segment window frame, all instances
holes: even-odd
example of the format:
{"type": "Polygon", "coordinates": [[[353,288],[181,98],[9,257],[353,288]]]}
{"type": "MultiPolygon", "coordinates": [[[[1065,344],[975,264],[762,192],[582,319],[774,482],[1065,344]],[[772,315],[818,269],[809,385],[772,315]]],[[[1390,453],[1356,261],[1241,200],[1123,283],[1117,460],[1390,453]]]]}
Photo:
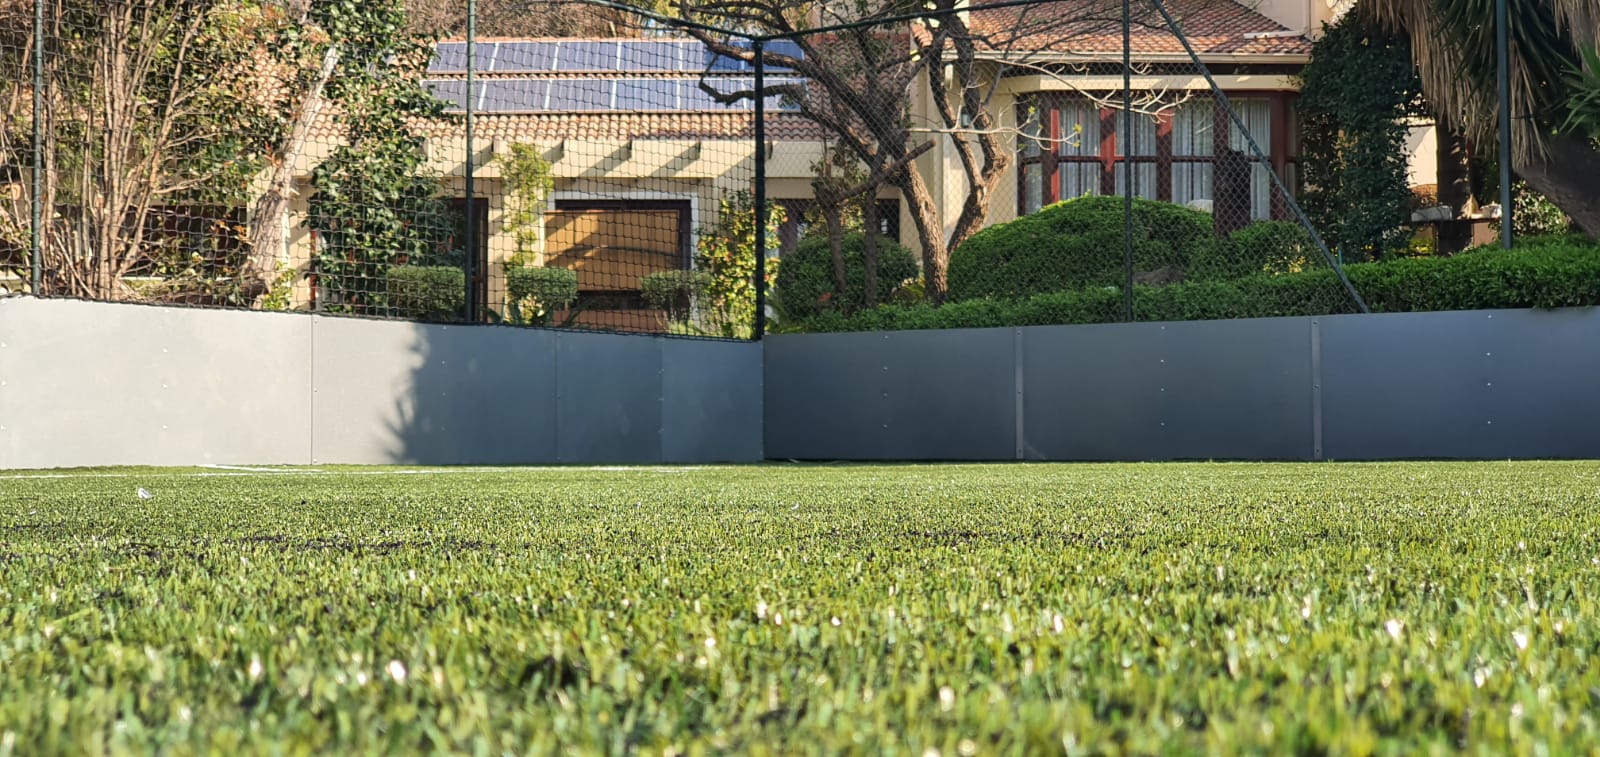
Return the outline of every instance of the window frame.
{"type": "MultiPolygon", "coordinates": [[[[1062,198],[1060,165],[1099,164],[1097,195],[1119,196],[1116,186],[1117,167],[1121,162],[1117,116],[1120,108],[1098,107],[1100,130],[1097,149],[1090,155],[1067,155],[1065,136],[1062,132],[1062,111],[1073,104],[1094,104],[1097,99],[1072,92],[1044,92],[1021,96],[1018,101],[1016,117],[1019,124],[1030,123],[1029,110],[1037,108],[1040,118],[1039,145],[1035,154],[1020,143],[1016,153],[1016,208],[1018,216],[1031,212],[1028,207],[1028,171],[1040,171],[1040,208],[1068,198],[1062,198]]],[[[1268,153],[1265,162],[1293,193],[1296,189],[1289,179],[1298,175],[1298,124],[1293,116],[1293,103],[1299,93],[1282,90],[1239,90],[1225,93],[1231,103],[1243,100],[1266,100],[1269,108],[1270,139],[1260,147],[1268,153]]],[[[1232,143],[1232,122],[1223,108],[1213,107],[1212,154],[1203,156],[1174,155],[1173,138],[1174,109],[1162,110],[1156,119],[1154,155],[1132,155],[1128,164],[1156,164],[1155,199],[1171,202],[1173,195],[1172,167],[1178,163],[1211,164],[1232,143]]],[[[1280,194],[1273,192],[1269,214],[1272,219],[1283,219],[1291,215],[1280,194]]],[[[1195,98],[1209,98],[1209,93],[1197,92],[1195,98]]],[[[1114,93],[1097,93],[1100,100],[1114,93]]],[[[1264,162],[1251,156],[1247,159],[1254,163],[1264,162]]]]}

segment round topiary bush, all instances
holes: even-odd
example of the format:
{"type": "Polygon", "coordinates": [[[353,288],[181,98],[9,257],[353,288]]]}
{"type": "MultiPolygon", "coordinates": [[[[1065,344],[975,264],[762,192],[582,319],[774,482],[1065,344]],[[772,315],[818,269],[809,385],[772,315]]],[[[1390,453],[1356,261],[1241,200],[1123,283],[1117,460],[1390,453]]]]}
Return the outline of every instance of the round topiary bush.
{"type": "MultiPolygon", "coordinates": [[[[831,246],[826,236],[812,236],[801,241],[796,249],[780,260],[771,301],[782,320],[799,321],[830,311],[853,311],[865,306],[864,234],[854,233],[845,236],[842,242],[846,273],[846,292],[841,299],[835,292],[831,246]]],[[[877,302],[884,303],[901,283],[918,276],[919,270],[914,256],[908,249],[891,240],[879,237],[878,244],[877,302]]]]}
{"type": "MultiPolygon", "coordinates": [[[[951,255],[948,272],[949,300],[954,301],[982,298],[1018,298],[1049,292],[1076,290],[1094,286],[1121,286],[1124,281],[1124,200],[1120,197],[1084,197],[1054,204],[1037,212],[979,231],[951,255]]],[[[1168,269],[1169,278],[1178,277],[1194,252],[1212,241],[1211,215],[1171,203],[1134,199],[1134,266],[1136,273],[1149,274],[1168,269]]]]}

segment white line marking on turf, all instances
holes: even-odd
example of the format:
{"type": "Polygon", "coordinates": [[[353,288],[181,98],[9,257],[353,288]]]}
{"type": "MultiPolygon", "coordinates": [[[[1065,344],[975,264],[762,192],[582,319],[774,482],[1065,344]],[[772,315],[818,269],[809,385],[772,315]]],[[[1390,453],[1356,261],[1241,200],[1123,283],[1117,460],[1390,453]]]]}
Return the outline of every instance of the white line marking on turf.
{"type": "Polygon", "coordinates": [[[205,470],[196,472],[182,471],[103,472],[89,473],[37,473],[0,475],[0,480],[51,480],[143,477],[150,478],[195,478],[273,476],[358,476],[494,474],[587,472],[653,473],[678,474],[732,469],[737,466],[644,467],[620,466],[535,466],[376,470],[332,470],[293,468],[256,468],[240,466],[204,465],[205,470]]]}
{"type": "Polygon", "coordinates": [[[201,466],[201,467],[211,469],[236,471],[270,473],[320,473],[323,471],[311,469],[273,468],[254,467],[214,464],[201,466]]]}

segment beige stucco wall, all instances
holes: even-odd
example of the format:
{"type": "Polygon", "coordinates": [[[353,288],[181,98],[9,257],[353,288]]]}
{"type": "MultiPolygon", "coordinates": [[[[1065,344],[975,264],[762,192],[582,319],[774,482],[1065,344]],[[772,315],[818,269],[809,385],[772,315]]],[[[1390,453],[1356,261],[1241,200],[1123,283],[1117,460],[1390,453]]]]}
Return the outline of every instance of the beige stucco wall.
{"type": "Polygon", "coordinates": [[[1438,149],[1437,128],[1430,124],[1420,124],[1412,127],[1409,131],[1406,143],[1407,177],[1409,186],[1436,184],[1438,175],[1438,149]]]}
{"type": "MultiPolygon", "coordinates": [[[[741,140],[537,140],[550,164],[555,186],[546,203],[552,208],[563,199],[647,199],[688,200],[691,204],[691,243],[695,240],[701,227],[716,225],[719,201],[725,194],[750,188],[754,177],[753,144],[741,140]]],[[[510,151],[510,140],[489,140],[475,149],[474,194],[488,201],[488,308],[502,311],[506,299],[504,265],[517,252],[515,237],[506,231],[507,194],[494,156],[510,151]]],[[[292,301],[297,310],[309,307],[313,299],[310,279],[313,236],[306,224],[309,174],[333,149],[329,144],[311,146],[297,164],[297,193],[291,204],[285,256],[299,274],[292,301]]],[[[768,160],[768,196],[774,199],[811,197],[811,166],[823,155],[820,143],[788,141],[771,142],[768,160]]],[[[442,175],[447,196],[465,197],[465,139],[429,141],[430,166],[442,175]]]]}

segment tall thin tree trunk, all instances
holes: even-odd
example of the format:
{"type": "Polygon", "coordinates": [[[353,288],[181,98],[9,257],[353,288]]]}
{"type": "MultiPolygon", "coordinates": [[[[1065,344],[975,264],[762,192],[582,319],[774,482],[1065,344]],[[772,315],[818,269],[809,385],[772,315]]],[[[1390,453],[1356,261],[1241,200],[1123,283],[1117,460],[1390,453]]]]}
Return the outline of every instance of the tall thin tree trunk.
{"type": "MultiPolygon", "coordinates": [[[[1469,155],[1466,141],[1460,133],[1441,123],[1436,129],[1437,192],[1439,204],[1449,207],[1459,217],[1472,197],[1469,155]]],[[[1471,242],[1471,228],[1466,222],[1458,223],[1443,223],[1438,226],[1438,251],[1443,254],[1452,254],[1468,247],[1471,242]]]]}
{"type": "Polygon", "coordinates": [[[288,136],[272,157],[274,169],[268,185],[252,209],[249,220],[249,256],[242,283],[242,293],[246,301],[254,306],[269,293],[275,280],[284,245],[284,220],[288,213],[293,189],[294,169],[309,137],[310,131],[324,103],[323,91],[337,64],[340,56],[337,46],[330,46],[324,55],[322,64],[308,89],[288,136]]]}
{"type": "Polygon", "coordinates": [[[863,204],[863,220],[864,304],[867,309],[872,309],[878,306],[878,240],[880,223],[878,214],[876,194],[877,182],[873,181],[863,204]]]}
{"type": "Polygon", "coordinates": [[[926,183],[914,166],[909,165],[896,174],[893,184],[900,189],[909,209],[912,222],[922,246],[923,278],[928,301],[935,306],[942,305],[945,299],[948,287],[947,279],[948,253],[942,227],[942,216],[926,183]]]}

